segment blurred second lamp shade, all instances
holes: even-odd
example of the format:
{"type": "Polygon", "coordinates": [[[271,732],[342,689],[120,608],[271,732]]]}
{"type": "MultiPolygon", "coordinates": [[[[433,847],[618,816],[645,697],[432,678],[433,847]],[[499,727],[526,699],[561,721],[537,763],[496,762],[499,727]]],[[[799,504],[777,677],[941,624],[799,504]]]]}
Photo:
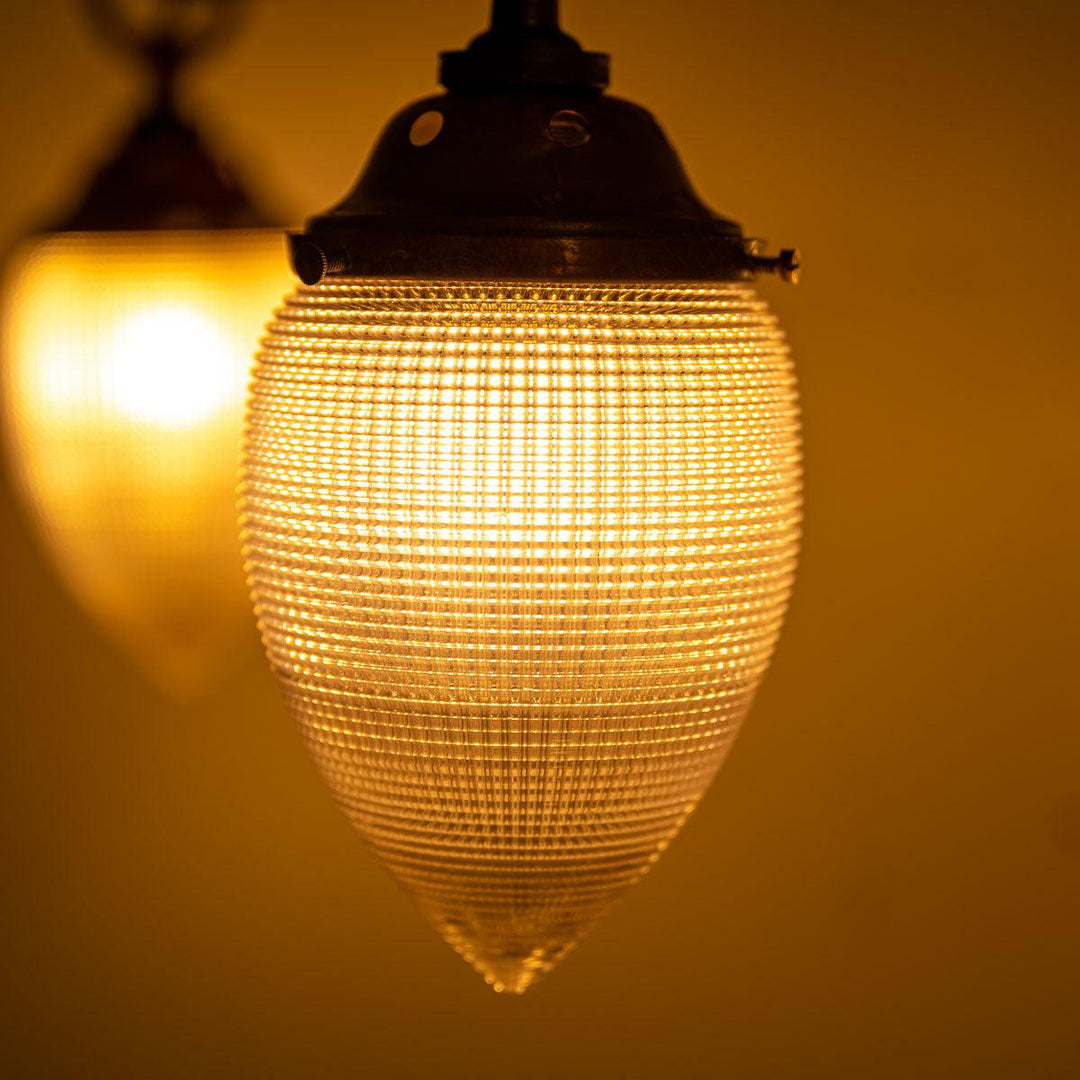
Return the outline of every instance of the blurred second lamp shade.
{"type": "Polygon", "coordinates": [[[267,310],[278,302],[287,282],[280,232],[270,228],[45,234],[25,244],[11,266],[4,319],[3,412],[10,460],[52,561],[79,602],[160,687],[181,697],[198,692],[214,680],[250,617],[235,535],[235,464],[251,355],[267,310]]]}
{"type": "Polygon", "coordinates": [[[251,358],[266,316],[289,286],[280,232],[233,172],[210,149],[184,105],[179,83],[191,59],[235,30],[240,7],[230,1],[153,0],[139,5],[84,0],[86,16],[103,38],[140,66],[149,92],[124,135],[59,222],[28,239],[6,269],[3,339],[3,420],[10,459],[49,556],[80,604],[161,689],[181,698],[203,692],[227,669],[232,641],[244,633],[245,588],[235,537],[236,458],[251,358]]]}

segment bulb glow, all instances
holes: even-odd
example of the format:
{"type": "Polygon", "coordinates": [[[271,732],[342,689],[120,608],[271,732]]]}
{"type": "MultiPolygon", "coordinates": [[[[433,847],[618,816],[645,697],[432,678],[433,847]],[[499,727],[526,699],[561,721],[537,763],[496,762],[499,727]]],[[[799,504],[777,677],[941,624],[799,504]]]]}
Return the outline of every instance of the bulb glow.
{"type": "Polygon", "coordinates": [[[105,355],[101,373],[102,385],[112,397],[116,413],[134,421],[172,428],[196,425],[225,410],[235,410],[237,402],[243,399],[246,379],[231,358],[227,328],[193,307],[185,307],[168,300],[132,311],[118,323],[111,349],[105,355]]]}

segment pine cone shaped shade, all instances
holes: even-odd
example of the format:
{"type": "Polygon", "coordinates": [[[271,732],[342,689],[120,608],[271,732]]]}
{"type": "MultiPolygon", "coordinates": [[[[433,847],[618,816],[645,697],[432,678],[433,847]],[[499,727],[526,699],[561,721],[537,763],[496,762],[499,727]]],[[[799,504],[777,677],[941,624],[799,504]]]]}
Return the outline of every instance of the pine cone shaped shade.
{"type": "Polygon", "coordinates": [[[293,294],[269,328],[256,366],[245,437],[242,510],[246,557],[265,646],[317,765],[349,819],[443,935],[498,990],[521,992],[554,965],[659,856],[703,794],[738,729],[770,658],[792,585],[799,512],[799,442],[793,375],[781,333],[762,301],[743,283],[690,287],[375,282],[343,278],[293,294]]]}

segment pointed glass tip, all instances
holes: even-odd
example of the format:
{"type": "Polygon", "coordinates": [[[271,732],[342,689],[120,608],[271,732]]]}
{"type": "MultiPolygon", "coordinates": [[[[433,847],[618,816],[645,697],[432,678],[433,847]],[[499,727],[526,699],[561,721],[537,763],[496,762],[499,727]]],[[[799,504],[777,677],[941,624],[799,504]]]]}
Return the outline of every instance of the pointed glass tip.
{"type": "Polygon", "coordinates": [[[537,983],[561,961],[574,947],[583,927],[572,937],[561,936],[544,944],[530,947],[521,941],[495,941],[463,934],[460,926],[451,921],[435,925],[443,937],[484,979],[496,993],[520,995],[537,983]]]}
{"type": "Polygon", "coordinates": [[[554,965],[556,961],[545,962],[531,957],[525,958],[504,958],[493,961],[473,960],[473,966],[484,978],[496,993],[521,995],[543,977],[554,965]]]}

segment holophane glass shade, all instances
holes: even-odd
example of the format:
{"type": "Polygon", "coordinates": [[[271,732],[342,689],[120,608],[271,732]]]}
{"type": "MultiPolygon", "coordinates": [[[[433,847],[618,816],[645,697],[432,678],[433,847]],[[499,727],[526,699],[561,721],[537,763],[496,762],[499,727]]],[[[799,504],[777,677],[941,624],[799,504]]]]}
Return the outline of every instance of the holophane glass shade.
{"type": "Polygon", "coordinates": [[[450,944],[498,990],[521,992],[558,962],[623,892],[654,864],[703,794],[728,749],[770,659],[789,595],[796,556],[799,509],[799,437],[793,374],[781,331],[749,285],[667,286],[365,281],[340,278],[293,293],[271,323],[257,361],[246,424],[241,507],[246,560],[265,646],[313,757],[345,813],[450,944]]]}
{"type": "Polygon", "coordinates": [[[251,617],[234,535],[236,458],[251,360],[266,315],[290,286],[279,231],[238,230],[68,233],[39,236],[17,253],[8,281],[4,324],[3,421],[15,478],[32,510],[45,548],[77,600],[155,683],[180,697],[201,691],[219,675],[251,617]]]}

